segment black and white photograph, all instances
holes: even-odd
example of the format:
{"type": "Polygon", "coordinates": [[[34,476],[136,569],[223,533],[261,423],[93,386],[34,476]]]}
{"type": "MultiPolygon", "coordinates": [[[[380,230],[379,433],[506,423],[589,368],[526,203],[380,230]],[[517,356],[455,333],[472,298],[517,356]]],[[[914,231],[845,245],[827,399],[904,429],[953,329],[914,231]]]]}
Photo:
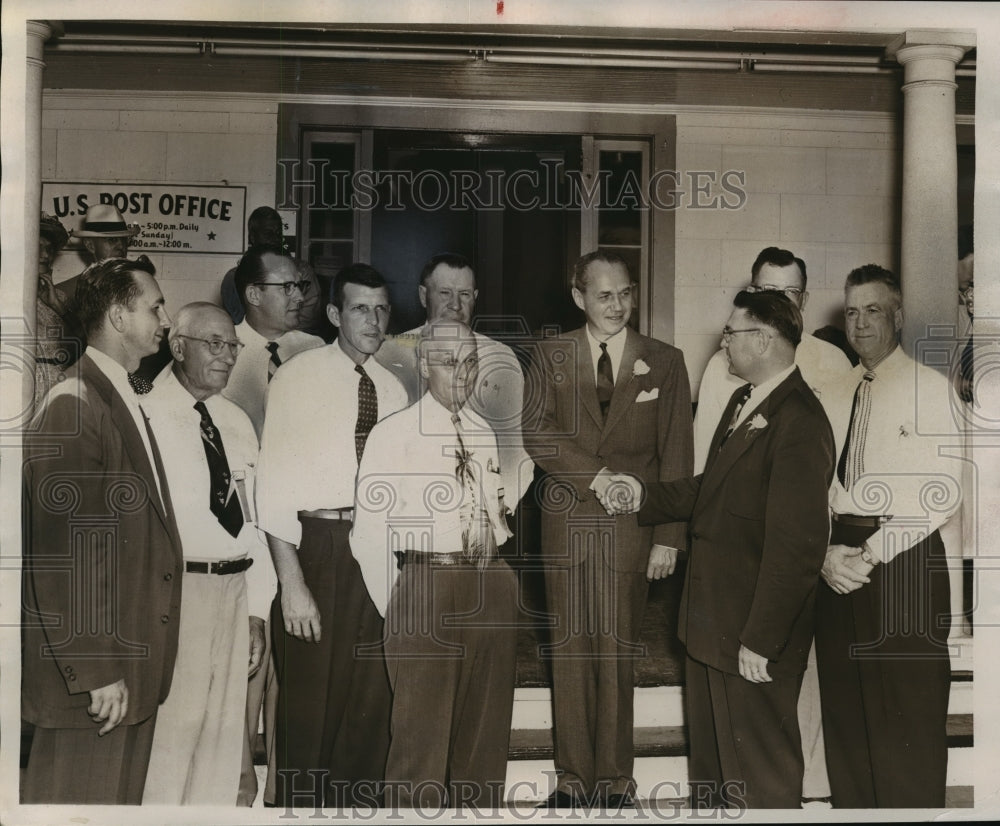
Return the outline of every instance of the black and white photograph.
{"type": "Polygon", "coordinates": [[[1000,278],[1000,14],[991,3],[590,0],[178,2],[154,9],[116,0],[9,0],[3,3],[0,101],[0,821],[6,824],[404,822],[994,820],[1000,812],[1000,554],[1000,278]]]}

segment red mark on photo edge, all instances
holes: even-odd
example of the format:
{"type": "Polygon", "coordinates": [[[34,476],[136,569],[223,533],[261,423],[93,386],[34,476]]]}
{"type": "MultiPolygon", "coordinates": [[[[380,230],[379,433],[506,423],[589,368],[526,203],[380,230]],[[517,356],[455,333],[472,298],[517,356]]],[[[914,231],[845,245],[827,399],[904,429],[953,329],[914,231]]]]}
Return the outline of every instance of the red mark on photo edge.
{"type": "Polygon", "coordinates": [[[496,7],[496,15],[503,15],[504,11],[504,0],[497,0],[496,7]]]}

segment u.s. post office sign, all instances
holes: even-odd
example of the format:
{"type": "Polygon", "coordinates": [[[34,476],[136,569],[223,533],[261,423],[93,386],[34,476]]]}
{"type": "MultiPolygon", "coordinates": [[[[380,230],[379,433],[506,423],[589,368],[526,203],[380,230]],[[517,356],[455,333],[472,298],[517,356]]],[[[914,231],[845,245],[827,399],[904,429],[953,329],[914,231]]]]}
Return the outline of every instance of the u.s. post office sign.
{"type": "Polygon", "coordinates": [[[87,207],[101,203],[112,204],[118,209],[127,224],[138,224],[140,231],[129,243],[129,252],[184,253],[241,255],[244,249],[246,186],[161,185],[118,183],[42,182],[42,211],[56,216],[68,230],[81,230],[87,207]]]}

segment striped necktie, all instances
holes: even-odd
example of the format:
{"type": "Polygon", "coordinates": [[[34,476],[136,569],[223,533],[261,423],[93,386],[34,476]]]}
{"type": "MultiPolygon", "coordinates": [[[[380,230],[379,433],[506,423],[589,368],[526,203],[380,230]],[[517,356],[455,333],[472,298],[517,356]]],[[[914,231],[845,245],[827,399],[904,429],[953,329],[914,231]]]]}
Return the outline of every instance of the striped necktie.
{"type": "Polygon", "coordinates": [[[752,389],[752,385],[748,383],[737,390],[732,398],[737,398],[737,402],[725,433],[719,444],[720,449],[736,429],[740,413],[751,395],[752,389]]]}
{"type": "Polygon", "coordinates": [[[837,470],[838,479],[845,489],[850,492],[851,487],[864,472],[864,454],[871,411],[871,384],[875,377],[874,372],[866,371],[856,389],[853,401],[848,435],[839,459],[837,470]]]}
{"type": "Polygon", "coordinates": [[[268,382],[270,382],[276,371],[281,365],[282,361],[278,354],[278,342],[274,341],[267,341],[266,348],[270,354],[270,358],[268,364],[268,382]]]}

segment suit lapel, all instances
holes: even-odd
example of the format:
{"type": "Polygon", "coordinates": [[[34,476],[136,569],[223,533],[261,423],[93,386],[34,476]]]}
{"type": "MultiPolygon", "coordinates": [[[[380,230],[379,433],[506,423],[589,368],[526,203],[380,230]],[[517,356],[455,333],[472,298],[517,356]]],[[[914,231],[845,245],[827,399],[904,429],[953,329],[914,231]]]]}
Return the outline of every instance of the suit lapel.
{"type": "Polygon", "coordinates": [[[634,380],[634,366],[636,361],[644,355],[640,350],[640,341],[638,335],[626,327],[626,342],[616,378],[614,390],[608,411],[608,415],[603,427],[604,433],[611,432],[623,415],[631,406],[638,393],[638,385],[634,380]]]}
{"type": "Polygon", "coordinates": [[[797,367],[786,379],[779,384],[757,408],[745,419],[720,448],[719,444],[732,416],[738,398],[735,394],[722,418],[713,439],[699,494],[699,504],[704,505],[741,457],[766,430],[773,414],[801,378],[797,367]],[[751,427],[751,423],[759,416],[765,421],[761,427],[751,427]]]}
{"type": "Polygon", "coordinates": [[[569,337],[575,349],[575,359],[577,375],[575,384],[578,396],[583,406],[596,423],[599,429],[603,428],[603,420],[597,395],[595,372],[596,368],[594,363],[585,326],[571,333],[569,337]]]}

